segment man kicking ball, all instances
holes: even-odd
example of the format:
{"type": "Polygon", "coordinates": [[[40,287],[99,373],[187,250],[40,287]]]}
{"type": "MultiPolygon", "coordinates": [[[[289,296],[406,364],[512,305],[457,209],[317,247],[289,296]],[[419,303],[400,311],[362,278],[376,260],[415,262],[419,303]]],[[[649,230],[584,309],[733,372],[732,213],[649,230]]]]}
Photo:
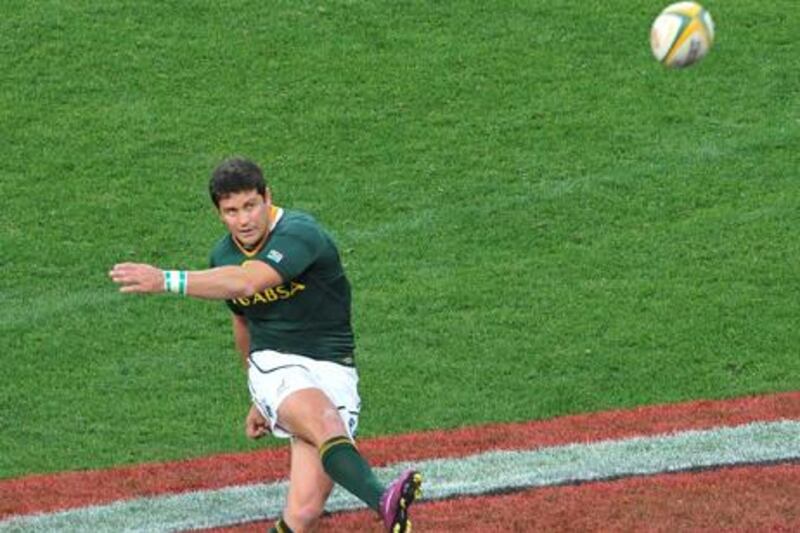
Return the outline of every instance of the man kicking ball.
{"type": "Polygon", "coordinates": [[[277,532],[303,532],[315,529],[335,482],[342,486],[378,513],[388,531],[395,533],[410,531],[408,508],[421,494],[422,474],[408,469],[384,488],[354,444],[360,409],[354,339],[351,323],[351,292],[336,246],[328,233],[310,215],[274,206],[260,167],[247,159],[235,158],[222,162],[213,172],[209,187],[211,198],[228,232],[212,251],[210,269],[189,271],[166,270],[142,263],[119,263],[109,273],[123,293],[151,293],[170,292],[197,298],[225,300],[232,313],[233,337],[246,365],[252,404],[245,425],[249,438],[260,438],[268,433],[289,439],[291,454],[288,495],[283,514],[270,530],[277,532]]]}

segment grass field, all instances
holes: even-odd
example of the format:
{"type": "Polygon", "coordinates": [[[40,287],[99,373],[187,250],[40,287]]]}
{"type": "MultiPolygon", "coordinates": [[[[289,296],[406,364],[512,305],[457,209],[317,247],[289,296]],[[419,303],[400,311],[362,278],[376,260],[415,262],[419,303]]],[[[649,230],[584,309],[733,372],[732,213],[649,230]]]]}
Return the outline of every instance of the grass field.
{"type": "Polygon", "coordinates": [[[119,260],[139,260],[174,268],[202,268],[222,229],[207,198],[206,183],[212,166],[230,154],[245,154],[265,164],[276,204],[310,211],[336,235],[353,285],[364,408],[360,432],[373,435],[501,421],[518,421],[619,407],[800,389],[800,183],[797,170],[800,139],[800,48],[796,37],[800,6],[795,0],[706,2],[717,23],[718,40],[708,59],[686,71],[666,71],[651,58],[647,38],[650,21],[664,5],[657,2],[348,2],[7,0],[0,5],[0,141],[0,344],[3,374],[0,390],[0,477],[170,459],[264,446],[246,441],[241,428],[248,403],[245,379],[233,347],[228,315],[222,303],[120,296],[105,274],[119,260]]]}

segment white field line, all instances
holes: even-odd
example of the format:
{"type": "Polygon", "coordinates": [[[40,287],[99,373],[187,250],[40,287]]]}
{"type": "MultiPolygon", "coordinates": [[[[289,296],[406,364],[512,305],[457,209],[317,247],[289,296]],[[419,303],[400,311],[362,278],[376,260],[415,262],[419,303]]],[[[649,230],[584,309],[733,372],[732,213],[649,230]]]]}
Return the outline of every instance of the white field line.
{"type": "MultiPolygon", "coordinates": [[[[515,451],[492,451],[464,457],[421,461],[413,465],[424,474],[424,496],[427,501],[462,495],[479,495],[493,492],[638,475],[646,475],[710,467],[800,459],[800,421],[786,420],[661,435],[515,451]]],[[[131,531],[161,532],[229,525],[276,517],[280,512],[287,488],[285,481],[136,499],[45,514],[12,517],[0,523],[0,531],[89,531],[93,533],[131,531]]],[[[359,500],[337,487],[327,505],[329,511],[340,511],[365,507],[359,500]]],[[[387,481],[409,464],[400,463],[376,470],[380,478],[387,481]]]]}

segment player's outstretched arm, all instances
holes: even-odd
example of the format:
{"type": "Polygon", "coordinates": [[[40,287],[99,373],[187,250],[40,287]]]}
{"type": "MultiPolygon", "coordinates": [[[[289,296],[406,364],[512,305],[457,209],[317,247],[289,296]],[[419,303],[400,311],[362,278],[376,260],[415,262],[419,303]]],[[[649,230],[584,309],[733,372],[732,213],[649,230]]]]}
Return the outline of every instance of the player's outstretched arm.
{"type": "Polygon", "coordinates": [[[151,293],[174,292],[198,298],[215,299],[231,299],[251,296],[257,292],[281,284],[283,280],[278,272],[270,266],[260,261],[250,261],[241,266],[225,266],[205,270],[189,271],[181,271],[163,270],[152,265],[139,263],[121,263],[114,265],[109,274],[112,280],[120,286],[120,293],[151,293]]]}

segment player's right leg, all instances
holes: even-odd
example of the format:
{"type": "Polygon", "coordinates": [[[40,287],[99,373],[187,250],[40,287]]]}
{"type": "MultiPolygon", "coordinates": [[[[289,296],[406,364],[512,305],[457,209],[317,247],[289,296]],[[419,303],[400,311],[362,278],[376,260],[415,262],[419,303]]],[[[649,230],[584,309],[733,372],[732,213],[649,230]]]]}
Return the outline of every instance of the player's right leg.
{"type": "Polygon", "coordinates": [[[333,487],[333,482],[325,472],[322,466],[317,448],[313,445],[298,438],[293,438],[291,444],[291,458],[289,490],[282,520],[295,533],[303,533],[309,531],[314,531],[323,512],[325,503],[333,487]]]}

